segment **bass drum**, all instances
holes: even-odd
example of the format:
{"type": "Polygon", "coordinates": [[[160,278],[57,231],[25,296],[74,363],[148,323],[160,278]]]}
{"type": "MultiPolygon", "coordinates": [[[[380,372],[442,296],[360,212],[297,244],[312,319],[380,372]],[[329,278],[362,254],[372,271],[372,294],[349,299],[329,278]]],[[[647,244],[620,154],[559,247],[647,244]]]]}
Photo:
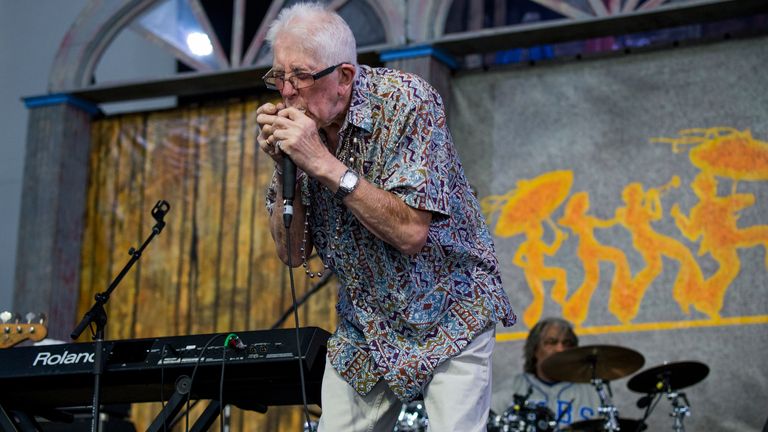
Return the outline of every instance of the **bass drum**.
{"type": "Polygon", "coordinates": [[[392,432],[426,432],[428,428],[429,423],[423,401],[418,400],[403,404],[395,426],[392,432]]]}
{"type": "Polygon", "coordinates": [[[539,406],[527,405],[522,407],[516,405],[509,408],[501,415],[496,415],[492,411],[488,421],[488,432],[555,432],[556,420],[554,413],[545,406],[539,406]]]}

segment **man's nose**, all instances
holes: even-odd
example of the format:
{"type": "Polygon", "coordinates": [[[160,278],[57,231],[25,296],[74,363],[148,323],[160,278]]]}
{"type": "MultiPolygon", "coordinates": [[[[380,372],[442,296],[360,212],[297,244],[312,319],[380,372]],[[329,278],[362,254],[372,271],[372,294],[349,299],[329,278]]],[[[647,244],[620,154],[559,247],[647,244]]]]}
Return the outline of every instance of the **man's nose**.
{"type": "Polygon", "coordinates": [[[295,94],[296,93],[296,89],[293,84],[290,80],[286,79],[284,82],[282,89],[280,91],[282,97],[285,98],[289,97],[295,94]]]}

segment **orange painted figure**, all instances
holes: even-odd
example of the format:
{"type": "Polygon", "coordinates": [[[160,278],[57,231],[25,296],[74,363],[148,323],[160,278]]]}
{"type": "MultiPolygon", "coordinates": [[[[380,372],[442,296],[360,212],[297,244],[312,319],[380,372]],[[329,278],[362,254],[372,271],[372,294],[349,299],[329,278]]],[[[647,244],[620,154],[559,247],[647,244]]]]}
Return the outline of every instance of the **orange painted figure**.
{"type": "Polygon", "coordinates": [[[524,312],[523,319],[526,325],[531,328],[539,321],[543,312],[545,287],[544,282],[549,280],[554,281],[551,294],[551,298],[563,306],[567,292],[567,274],[565,270],[559,267],[547,266],[544,261],[546,256],[553,256],[557,253],[566,235],[548,218],[548,223],[556,236],[551,244],[546,244],[542,237],[544,233],[543,226],[539,223],[530,224],[525,232],[527,238],[519,247],[513,258],[513,263],[523,269],[526,281],[533,295],[532,302],[524,312]]]}
{"type": "Polygon", "coordinates": [[[688,248],[678,240],[659,233],[653,228],[652,222],[661,220],[663,215],[660,194],[670,187],[679,187],[680,177],[674,176],[668,184],[658,189],[650,188],[645,192],[641,183],[631,183],[623,189],[622,196],[625,206],[616,210],[615,221],[625,227],[631,234],[634,247],[644,259],[645,267],[635,274],[628,286],[618,286],[610,292],[609,309],[622,323],[627,323],[636,317],[641,302],[647,289],[663,271],[663,256],[678,262],[679,268],[672,292],[675,299],[684,312],[688,312],[692,297],[704,288],[704,280],[700,267],[688,248]]]}
{"type": "Polygon", "coordinates": [[[599,243],[594,234],[595,228],[608,228],[615,222],[602,220],[587,214],[589,210],[589,195],[585,192],[578,192],[572,196],[566,205],[564,214],[558,223],[571,229],[579,240],[577,251],[577,255],[582,263],[584,274],[584,278],[581,285],[568,298],[563,309],[563,317],[579,326],[586,320],[592,296],[600,281],[600,262],[608,262],[613,264],[614,270],[610,288],[610,292],[619,292],[630,284],[631,272],[626,256],[620,249],[599,243]]]}
{"type": "Polygon", "coordinates": [[[735,180],[754,181],[768,180],[768,143],[753,138],[749,130],[740,131],[733,128],[720,127],[704,129],[688,129],[680,131],[681,138],[653,138],[651,142],[671,144],[674,152],[679,154],[681,146],[690,145],[696,146],[689,153],[689,157],[693,165],[710,174],[725,178],[730,178],[735,180]]]}
{"type": "MultiPolygon", "coordinates": [[[[718,263],[718,269],[712,276],[705,280],[705,288],[696,292],[691,301],[697,309],[713,318],[718,318],[723,305],[725,294],[731,283],[740,273],[741,264],[737,249],[758,246],[768,247],[768,225],[761,225],[744,228],[738,228],[738,211],[755,205],[755,198],[753,194],[736,193],[725,196],[718,196],[717,179],[711,174],[702,172],[696,176],[691,186],[700,201],[691,208],[689,217],[684,215],[677,204],[673,206],[670,213],[682,233],[691,241],[701,240],[698,255],[708,254],[718,263]]],[[[768,267],[768,250],[766,250],[766,267],[768,267]]]]}
{"type": "Polygon", "coordinates": [[[545,257],[555,255],[559,249],[565,235],[551,220],[551,213],[560,206],[569,193],[573,180],[573,174],[569,171],[552,171],[529,180],[521,180],[516,183],[516,188],[503,196],[492,196],[482,199],[481,206],[487,218],[494,213],[499,212],[494,232],[497,236],[509,237],[524,233],[525,239],[513,257],[513,263],[523,269],[525,278],[533,297],[531,302],[523,314],[523,320],[529,328],[539,321],[543,311],[545,290],[544,283],[553,280],[552,299],[561,304],[564,302],[568,289],[565,269],[546,265],[545,257]],[[556,236],[550,245],[544,241],[544,223],[548,224],[556,236]]]}

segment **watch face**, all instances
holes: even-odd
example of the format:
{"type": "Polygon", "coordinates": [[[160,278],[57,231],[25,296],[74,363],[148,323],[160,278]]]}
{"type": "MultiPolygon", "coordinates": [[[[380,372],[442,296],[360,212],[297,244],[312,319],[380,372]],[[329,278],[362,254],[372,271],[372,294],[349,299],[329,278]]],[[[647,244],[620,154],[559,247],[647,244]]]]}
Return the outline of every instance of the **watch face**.
{"type": "Polygon", "coordinates": [[[348,170],[342,177],[340,183],[340,187],[348,190],[353,188],[357,184],[358,178],[356,174],[348,170]]]}

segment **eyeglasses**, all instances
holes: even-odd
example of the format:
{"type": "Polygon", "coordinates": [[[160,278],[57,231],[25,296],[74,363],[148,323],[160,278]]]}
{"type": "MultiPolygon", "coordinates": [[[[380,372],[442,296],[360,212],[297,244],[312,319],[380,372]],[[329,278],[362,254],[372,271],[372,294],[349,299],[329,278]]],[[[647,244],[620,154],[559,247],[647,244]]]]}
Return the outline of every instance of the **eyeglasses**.
{"type": "Polygon", "coordinates": [[[271,90],[282,90],[287,80],[296,89],[306,88],[313,85],[315,81],[333,72],[335,69],[344,64],[345,63],[340,63],[329,67],[313,74],[308,72],[299,72],[289,75],[281,74],[277,74],[270,69],[262,78],[267,88],[271,90]]]}

